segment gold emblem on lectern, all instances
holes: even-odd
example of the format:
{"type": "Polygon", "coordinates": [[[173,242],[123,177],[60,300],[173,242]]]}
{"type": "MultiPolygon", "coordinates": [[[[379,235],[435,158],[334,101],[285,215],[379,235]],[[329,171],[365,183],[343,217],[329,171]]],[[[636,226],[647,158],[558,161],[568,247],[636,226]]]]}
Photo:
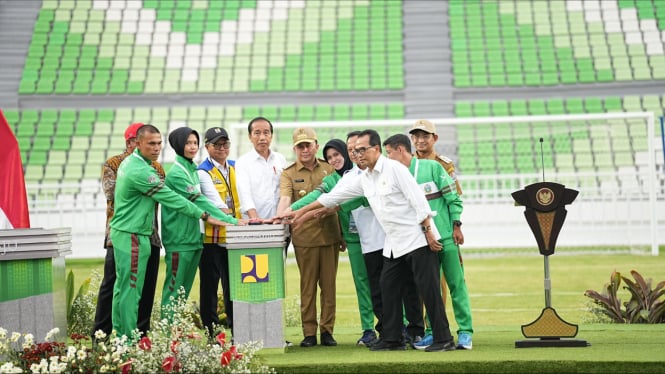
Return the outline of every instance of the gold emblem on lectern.
{"type": "Polygon", "coordinates": [[[537,191],[536,195],[536,199],[541,205],[546,206],[550,204],[554,201],[554,194],[552,190],[548,188],[542,188],[537,191]]]}

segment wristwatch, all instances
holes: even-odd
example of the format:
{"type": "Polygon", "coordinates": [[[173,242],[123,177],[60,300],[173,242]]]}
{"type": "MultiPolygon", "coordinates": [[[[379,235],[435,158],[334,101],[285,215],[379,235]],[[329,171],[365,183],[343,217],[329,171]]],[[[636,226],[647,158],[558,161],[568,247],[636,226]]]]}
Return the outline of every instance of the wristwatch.
{"type": "Polygon", "coordinates": [[[453,222],[453,226],[456,227],[460,227],[462,226],[462,222],[458,220],[454,220],[453,222]]]}
{"type": "Polygon", "coordinates": [[[207,221],[210,216],[210,215],[211,214],[206,211],[204,211],[200,218],[200,219],[204,221],[204,222],[207,221]]]}
{"type": "Polygon", "coordinates": [[[421,229],[422,227],[422,232],[425,233],[429,231],[431,231],[431,226],[427,225],[429,226],[422,226],[421,229]]]}

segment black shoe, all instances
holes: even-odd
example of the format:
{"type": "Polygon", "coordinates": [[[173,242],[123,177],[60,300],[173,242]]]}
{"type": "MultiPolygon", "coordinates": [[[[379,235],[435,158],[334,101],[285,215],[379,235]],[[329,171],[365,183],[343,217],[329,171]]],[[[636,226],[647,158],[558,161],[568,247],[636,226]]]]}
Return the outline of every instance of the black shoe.
{"type": "Polygon", "coordinates": [[[369,347],[370,351],[393,351],[406,350],[406,345],[402,342],[389,342],[384,340],[380,340],[375,344],[369,347]]]}
{"type": "Polygon", "coordinates": [[[434,343],[426,348],[425,347],[425,352],[436,352],[451,351],[456,349],[456,346],[454,340],[450,340],[450,341],[443,343],[434,343]]]}
{"type": "Polygon", "coordinates": [[[325,332],[321,334],[321,345],[326,346],[335,346],[338,344],[337,343],[333,337],[332,334],[325,332]]]}
{"type": "Polygon", "coordinates": [[[317,345],[317,341],[316,336],[307,336],[301,341],[300,346],[303,347],[312,347],[316,345],[317,345]]]}

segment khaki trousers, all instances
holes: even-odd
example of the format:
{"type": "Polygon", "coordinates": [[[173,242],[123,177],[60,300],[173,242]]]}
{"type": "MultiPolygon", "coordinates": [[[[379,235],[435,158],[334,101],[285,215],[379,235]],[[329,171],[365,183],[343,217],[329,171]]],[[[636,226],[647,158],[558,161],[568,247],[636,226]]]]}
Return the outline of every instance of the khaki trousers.
{"type": "Polygon", "coordinates": [[[302,327],[304,336],[315,336],[320,326],[320,333],[326,332],[332,334],[334,328],[336,308],[336,278],[339,254],[339,244],[316,247],[306,247],[294,246],[296,259],[300,274],[301,314],[302,327]],[[318,325],[316,304],[317,283],[320,288],[320,300],[321,312],[318,325]]]}

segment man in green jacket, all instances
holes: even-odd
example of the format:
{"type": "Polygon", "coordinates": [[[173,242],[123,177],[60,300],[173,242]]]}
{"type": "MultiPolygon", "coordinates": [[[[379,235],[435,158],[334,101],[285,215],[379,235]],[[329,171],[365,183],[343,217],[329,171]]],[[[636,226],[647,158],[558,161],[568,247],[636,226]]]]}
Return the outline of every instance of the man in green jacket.
{"type": "Polygon", "coordinates": [[[202,219],[213,225],[224,225],[225,223],[214,218],[208,213],[174,192],[161,181],[155,169],[151,167],[151,162],[158,159],[162,146],[162,139],[159,130],[151,125],[144,125],[137,132],[137,146],[135,151],[122,162],[118,170],[115,193],[115,212],[110,225],[116,265],[116,281],[114,285],[112,315],[113,327],[120,336],[125,335],[131,338],[139,337],[133,334],[137,328],[138,307],[142,292],[148,260],[151,254],[150,237],[153,231],[153,219],[155,212],[155,203],[159,202],[165,207],[176,209],[183,215],[197,219],[202,219]]]}
{"type": "MultiPolygon", "coordinates": [[[[402,134],[396,134],[385,140],[383,144],[389,158],[396,160],[407,166],[419,185],[423,190],[431,208],[437,213],[433,218],[435,225],[441,236],[440,241],[443,247],[439,254],[439,261],[446,281],[450,290],[455,318],[458,325],[458,349],[472,349],[472,320],[469,297],[465,281],[462,259],[458,246],[464,243],[464,237],[462,233],[460,217],[463,209],[461,200],[456,191],[456,183],[438,162],[431,160],[414,158],[411,152],[411,143],[408,137],[402,134]]],[[[432,343],[431,335],[427,335],[421,342],[413,344],[416,349],[424,349],[432,343]]]]}
{"type": "MultiPolygon", "coordinates": [[[[165,250],[166,273],[162,292],[161,313],[162,318],[170,318],[172,314],[172,298],[177,300],[179,288],[183,287],[185,292],[184,297],[188,298],[195,277],[203,248],[203,237],[200,222],[197,218],[182,217],[178,210],[164,205],[162,209],[162,238],[165,250]]],[[[225,213],[208,200],[201,192],[199,176],[197,171],[198,167],[193,161],[199,149],[199,133],[188,127],[181,127],[169,133],[169,143],[176,153],[175,163],[166,177],[165,182],[166,186],[204,210],[210,212],[211,216],[232,225],[245,224],[245,222],[225,213]]]]}

